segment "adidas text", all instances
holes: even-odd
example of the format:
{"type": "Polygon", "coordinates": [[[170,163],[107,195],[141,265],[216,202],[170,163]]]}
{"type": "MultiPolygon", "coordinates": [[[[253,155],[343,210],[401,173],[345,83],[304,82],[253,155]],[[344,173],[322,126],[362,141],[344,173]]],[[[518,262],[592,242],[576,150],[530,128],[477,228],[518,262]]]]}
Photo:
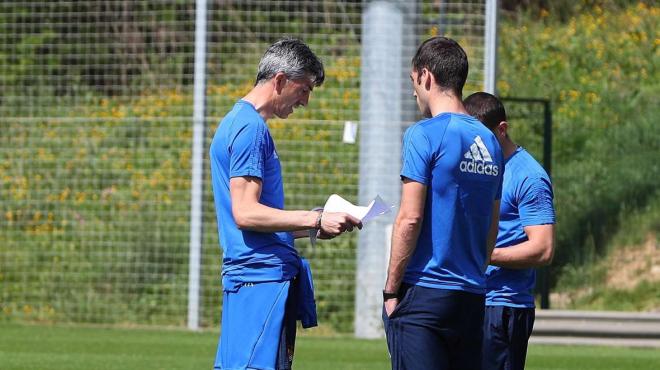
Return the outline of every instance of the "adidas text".
{"type": "Polygon", "coordinates": [[[482,162],[470,161],[466,161],[464,160],[460,162],[460,167],[459,167],[462,172],[466,172],[478,174],[482,174],[494,176],[498,176],[499,172],[498,166],[491,164],[486,164],[482,162]]]}

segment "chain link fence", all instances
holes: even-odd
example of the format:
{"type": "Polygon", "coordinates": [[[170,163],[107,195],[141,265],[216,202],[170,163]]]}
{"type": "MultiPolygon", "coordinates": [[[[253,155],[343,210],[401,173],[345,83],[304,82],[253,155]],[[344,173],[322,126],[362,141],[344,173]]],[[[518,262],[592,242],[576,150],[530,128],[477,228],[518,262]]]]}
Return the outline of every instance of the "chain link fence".
{"type": "MultiPolygon", "coordinates": [[[[0,316],[3,320],[185,326],[187,307],[194,50],[195,2],[178,0],[14,1],[0,2],[0,316]]],[[[269,123],[282,160],[287,209],[306,209],[323,204],[331,192],[357,203],[359,143],[342,142],[345,122],[360,120],[361,15],[368,1],[269,1],[209,1],[206,64],[207,96],[205,151],[221,117],[252,87],[259,59],[268,45],[285,35],[303,38],[325,63],[327,82],[313,93],[309,106],[286,120],[273,120],[269,123]]],[[[350,331],[353,325],[357,237],[350,234],[313,248],[304,240],[296,248],[313,263],[321,324],[337,331],[350,331]]],[[[413,26],[419,41],[436,34],[447,34],[464,44],[472,65],[466,93],[482,90],[484,1],[417,1],[413,26]]],[[[220,253],[205,152],[200,317],[201,327],[216,327],[220,317],[220,253]]]]}

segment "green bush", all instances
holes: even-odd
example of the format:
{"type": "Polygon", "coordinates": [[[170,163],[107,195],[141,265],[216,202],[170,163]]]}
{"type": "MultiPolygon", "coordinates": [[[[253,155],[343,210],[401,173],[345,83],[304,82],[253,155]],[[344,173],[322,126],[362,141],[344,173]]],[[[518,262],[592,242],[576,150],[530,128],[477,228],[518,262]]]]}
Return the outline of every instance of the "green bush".
{"type": "Polygon", "coordinates": [[[564,22],[552,14],[547,15],[543,22],[512,21],[503,23],[501,28],[499,89],[502,95],[542,97],[552,100],[554,117],[553,176],[558,216],[557,235],[557,252],[553,269],[553,278],[557,277],[560,268],[568,263],[579,265],[590,262],[604,253],[604,246],[618,228],[622,211],[643,206],[655,193],[660,172],[657,157],[660,147],[660,128],[656,123],[659,86],[657,41],[653,37],[660,8],[640,2],[631,5],[620,11],[605,11],[596,5],[588,12],[574,14],[564,22]]]}

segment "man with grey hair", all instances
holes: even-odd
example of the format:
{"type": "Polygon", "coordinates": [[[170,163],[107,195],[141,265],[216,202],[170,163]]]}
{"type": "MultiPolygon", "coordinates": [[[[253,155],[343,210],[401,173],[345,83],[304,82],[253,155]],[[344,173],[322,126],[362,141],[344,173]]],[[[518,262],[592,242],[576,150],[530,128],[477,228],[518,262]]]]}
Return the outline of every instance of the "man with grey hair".
{"type": "Polygon", "coordinates": [[[306,106],[313,88],[324,82],[324,66],[309,47],[299,40],[288,38],[276,42],[268,48],[260,62],[255,85],[249,93],[235,104],[233,108],[222,120],[215,134],[210,149],[211,172],[220,243],[223,251],[223,302],[221,334],[214,369],[290,369],[292,364],[297,318],[301,319],[303,327],[316,326],[316,321],[310,270],[307,262],[300,258],[294,246],[294,238],[312,235],[327,239],[362,226],[359,220],[345,213],[333,213],[320,211],[284,210],[284,192],[279,158],[266,121],[272,117],[287,118],[298,106],[306,106]]]}

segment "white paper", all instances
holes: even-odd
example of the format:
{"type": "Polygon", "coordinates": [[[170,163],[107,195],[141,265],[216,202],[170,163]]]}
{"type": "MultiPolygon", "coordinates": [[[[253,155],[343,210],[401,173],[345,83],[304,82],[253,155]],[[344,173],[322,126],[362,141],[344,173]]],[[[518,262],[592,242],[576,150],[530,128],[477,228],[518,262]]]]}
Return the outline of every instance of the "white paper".
{"type": "Polygon", "coordinates": [[[345,121],[344,129],[343,134],[343,142],[345,143],[354,144],[356,141],[357,128],[357,124],[355,122],[349,121],[345,121]]]}
{"type": "Polygon", "coordinates": [[[357,206],[353,204],[336,194],[332,194],[328,199],[323,209],[324,212],[345,212],[357,218],[365,223],[379,216],[389,212],[393,206],[387,205],[378,195],[373,199],[368,206],[357,206]]]}

